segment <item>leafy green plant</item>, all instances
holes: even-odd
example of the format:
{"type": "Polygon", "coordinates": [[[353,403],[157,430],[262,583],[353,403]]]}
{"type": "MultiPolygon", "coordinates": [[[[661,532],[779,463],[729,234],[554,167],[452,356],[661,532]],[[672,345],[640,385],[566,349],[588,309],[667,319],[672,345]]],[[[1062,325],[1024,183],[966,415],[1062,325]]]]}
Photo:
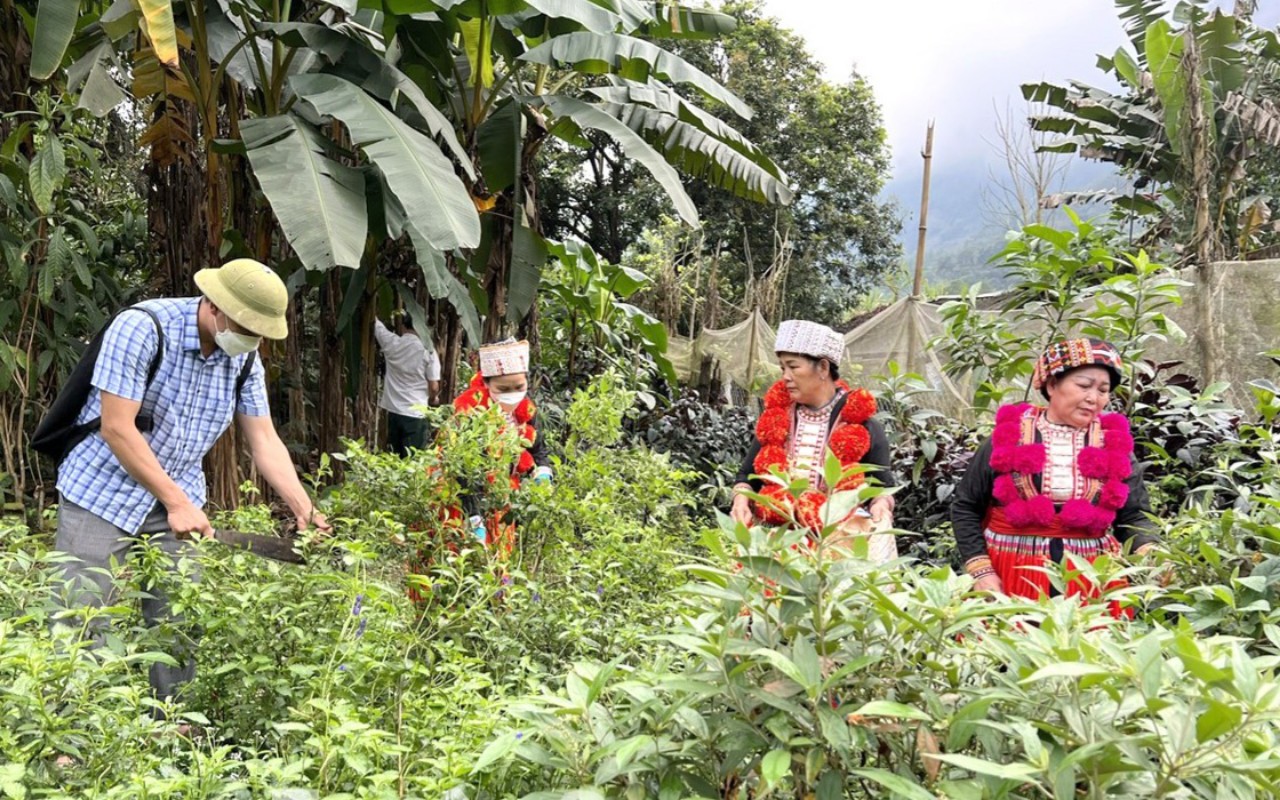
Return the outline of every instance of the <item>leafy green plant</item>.
{"type": "MultiPolygon", "coordinates": [[[[1141,253],[1118,255],[1118,236],[1113,230],[1085,221],[1067,208],[1073,229],[1060,231],[1045,225],[1029,225],[996,256],[1013,283],[995,315],[979,311],[975,291],[964,299],[944,304],[940,312],[947,331],[932,344],[947,349],[947,374],[970,376],[974,386],[974,406],[986,411],[1014,396],[1028,397],[1034,361],[1049,343],[1072,335],[1094,336],[1108,340],[1119,349],[1130,371],[1129,387],[1144,368],[1142,358],[1152,343],[1183,335],[1163,312],[1181,303],[1179,289],[1187,284],[1141,253]]],[[[1126,409],[1132,410],[1132,395],[1125,388],[1117,393],[1126,409]]]]}

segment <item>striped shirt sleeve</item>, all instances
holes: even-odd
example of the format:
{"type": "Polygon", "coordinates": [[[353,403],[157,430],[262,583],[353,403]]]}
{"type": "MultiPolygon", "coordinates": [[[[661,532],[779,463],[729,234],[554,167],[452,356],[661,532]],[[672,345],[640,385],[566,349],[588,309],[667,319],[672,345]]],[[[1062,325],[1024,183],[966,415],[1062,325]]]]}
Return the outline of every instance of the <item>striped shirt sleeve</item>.
{"type": "Polygon", "coordinates": [[[265,372],[262,362],[261,356],[255,358],[249,374],[246,380],[235,413],[248,416],[259,417],[269,416],[270,412],[267,392],[265,384],[265,372]]]}

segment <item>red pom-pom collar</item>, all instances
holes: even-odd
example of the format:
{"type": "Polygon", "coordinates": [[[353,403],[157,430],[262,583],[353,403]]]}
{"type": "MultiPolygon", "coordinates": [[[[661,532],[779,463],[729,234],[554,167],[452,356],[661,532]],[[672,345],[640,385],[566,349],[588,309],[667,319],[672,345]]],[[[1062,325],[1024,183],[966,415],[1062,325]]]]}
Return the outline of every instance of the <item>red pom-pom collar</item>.
{"type": "MultiPolygon", "coordinates": [[[[789,471],[789,460],[785,447],[791,435],[794,404],[784,381],[777,381],[765,394],[763,411],[756,424],[755,435],[761,447],[752,465],[756,474],[767,475],[775,468],[784,472],[789,471]]],[[[845,381],[837,381],[837,387],[846,393],[837,424],[828,441],[828,447],[846,470],[860,462],[870,450],[871,440],[864,423],[878,412],[874,396],[865,389],[852,390],[845,381]]],[[[797,521],[816,530],[822,526],[812,524],[816,510],[827,500],[824,493],[812,490],[804,493],[795,507],[797,521]]],[[[760,493],[792,510],[791,498],[780,485],[768,484],[760,493]]],[[[788,518],[763,504],[755,504],[756,516],[768,524],[781,524],[788,518]]],[[[841,480],[836,490],[843,491],[857,488],[865,482],[864,475],[856,474],[841,480]]]]}

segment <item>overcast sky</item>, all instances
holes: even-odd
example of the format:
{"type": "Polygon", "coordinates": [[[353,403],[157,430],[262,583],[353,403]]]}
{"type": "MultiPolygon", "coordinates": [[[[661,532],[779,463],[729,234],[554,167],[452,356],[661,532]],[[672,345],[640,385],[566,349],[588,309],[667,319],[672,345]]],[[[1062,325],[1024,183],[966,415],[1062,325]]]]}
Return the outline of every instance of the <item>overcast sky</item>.
{"type": "MultiPolygon", "coordinates": [[[[1095,66],[1097,53],[1111,54],[1126,41],[1112,0],[821,0],[766,0],[766,11],[806,39],[810,50],[825,66],[830,79],[843,80],[855,68],[870,80],[882,108],[897,172],[917,173],[927,120],[935,118],[935,171],[947,161],[987,156],[992,150],[983,140],[993,138],[993,101],[1003,108],[1007,100],[1020,104],[1019,83],[1045,79],[1057,82],[1073,78],[1103,86],[1111,85],[1095,66]]],[[[1261,0],[1257,20],[1274,25],[1280,0],[1261,0]]]]}

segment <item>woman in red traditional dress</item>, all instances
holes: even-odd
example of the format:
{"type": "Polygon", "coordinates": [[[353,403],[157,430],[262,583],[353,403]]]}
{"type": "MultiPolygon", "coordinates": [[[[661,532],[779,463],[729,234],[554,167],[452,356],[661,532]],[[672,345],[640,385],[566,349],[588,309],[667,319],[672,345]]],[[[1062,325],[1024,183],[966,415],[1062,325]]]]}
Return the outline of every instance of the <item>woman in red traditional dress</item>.
{"type": "MultiPolygon", "coordinates": [[[[1033,385],[1048,403],[1043,406],[1020,404],[1000,407],[992,436],[979,447],[954,495],[951,516],[960,557],[979,590],[1032,598],[1055,594],[1044,564],[1062,562],[1067,556],[1090,563],[1101,554],[1144,553],[1156,546],[1148,496],[1134,459],[1134,442],[1126,416],[1104,411],[1122,376],[1121,358],[1113,346],[1101,340],[1081,338],[1053,343],[1034,366],[1033,385]]],[[[1079,576],[1068,585],[1067,594],[1096,597],[1098,589],[1079,576]]]]}
{"type": "MultiPolygon", "coordinates": [[[[464,414],[497,406],[509,425],[516,426],[522,449],[509,477],[511,489],[518,489],[526,476],[537,482],[550,481],[552,473],[545,446],[536,428],[536,408],[528,396],[529,344],[525,341],[507,340],[481,347],[479,351],[479,371],[468,387],[455,399],[453,405],[456,413],[464,414]]],[[[504,509],[493,510],[487,515],[483,513],[483,488],[467,494],[464,503],[471,529],[476,538],[490,546],[497,545],[500,553],[509,554],[514,545],[515,533],[514,525],[504,519],[504,509]]]]}
{"type": "MultiPolygon", "coordinates": [[[[780,525],[787,517],[767,505],[752,503],[744,493],[750,491],[765,495],[800,522],[816,530],[821,528],[821,509],[829,491],[855,489],[865,480],[863,474],[851,475],[835,488],[825,485],[824,468],[828,450],[835,455],[846,469],[862,463],[873,468],[864,474],[884,488],[893,486],[888,439],[883,426],[873,418],[877,410],[874,398],[866,389],[853,389],[838,376],[844,348],[843,337],[828,327],[808,321],[790,320],[779,325],[775,347],[783,377],[766,392],[763,411],[755,427],[755,440],[738,473],[731,516],[748,527],[758,521],[780,525]],[[781,484],[767,477],[775,467],[795,479],[806,478],[810,487],[793,503],[781,484]]],[[[866,511],[856,510],[839,528],[847,536],[868,535],[873,528],[892,527],[893,496],[885,494],[874,498],[866,511]]],[[[869,535],[869,558],[879,564],[898,556],[893,534],[877,533],[869,535]]]]}

